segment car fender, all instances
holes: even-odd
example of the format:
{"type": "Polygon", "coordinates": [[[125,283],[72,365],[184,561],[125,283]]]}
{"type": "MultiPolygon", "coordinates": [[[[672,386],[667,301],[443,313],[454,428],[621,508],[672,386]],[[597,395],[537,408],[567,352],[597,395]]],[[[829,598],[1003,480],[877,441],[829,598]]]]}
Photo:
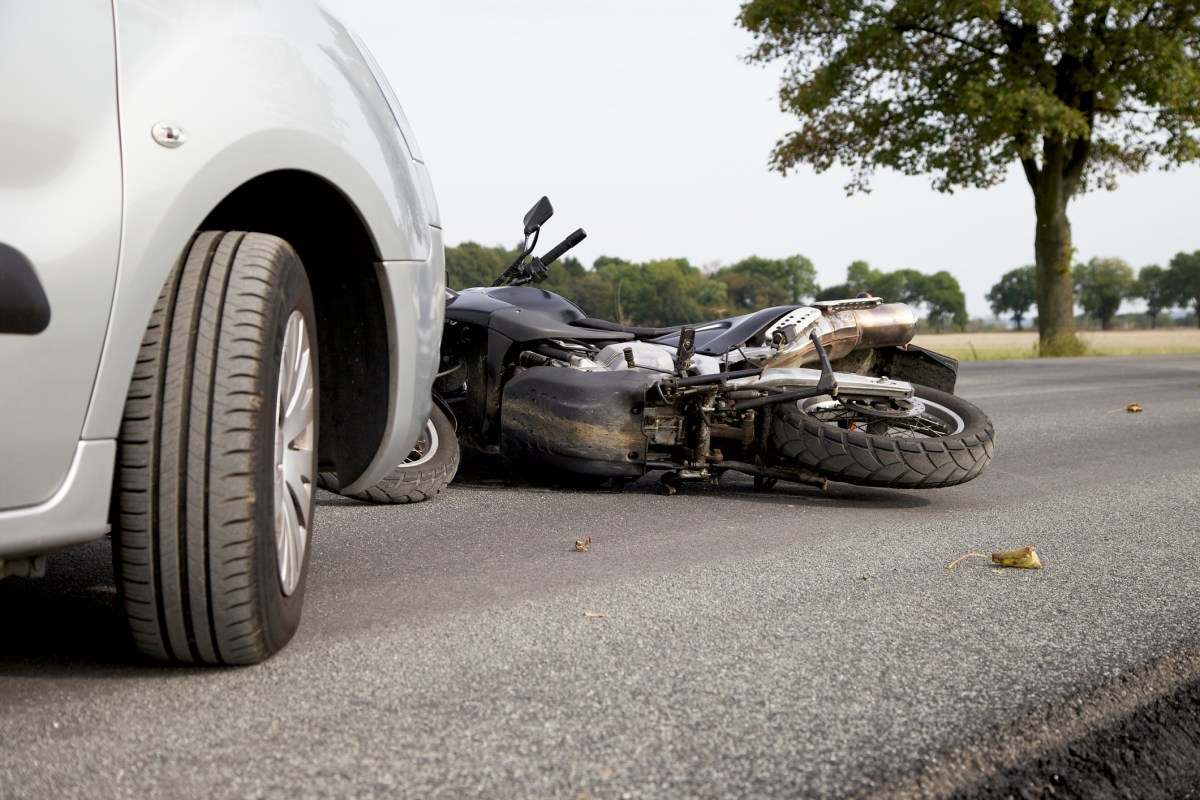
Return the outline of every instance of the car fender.
{"type": "Polygon", "coordinates": [[[381,290],[387,303],[392,406],[383,442],[360,481],[382,474],[406,455],[424,420],[410,419],[428,411],[428,386],[435,370],[441,317],[440,302],[422,305],[410,295],[441,286],[443,260],[437,211],[425,166],[414,158],[394,113],[349,31],[319,5],[289,0],[243,2],[116,0],[118,87],[125,194],[121,252],[113,308],[100,369],[83,438],[114,438],[135,356],[160,288],[198,227],[213,208],[250,178],[282,170],[309,171],[345,195],[362,219],[374,245],[381,290]],[[399,385],[415,376],[419,386],[399,385]],[[413,347],[420,363],[411,364],[413,347]]]}

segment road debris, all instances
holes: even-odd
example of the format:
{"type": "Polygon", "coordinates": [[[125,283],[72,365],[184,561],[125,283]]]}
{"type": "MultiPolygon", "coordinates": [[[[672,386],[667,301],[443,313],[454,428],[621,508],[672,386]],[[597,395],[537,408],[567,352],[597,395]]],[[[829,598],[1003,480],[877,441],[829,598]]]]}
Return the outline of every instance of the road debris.
{"type": "Polygon", "coordinates": [[[969,557],[989,558],[996,564],[1002,567],[1026,569],[1042,569],[1044,566],[1033,546],[1027,546],[1019,549],[992,553],[990,556],[979,553],[968,553],[956,559],[946,566],[949,571],[958,564],[969,557]]]}
{"type": "Polygon", "coordinates": [[[591,542],[591,538],[589,534],[584,540],[575,540],[575,550],[581,552],[587,552],[591,542]]]}
{"type": "Polygon", "coordinates": [[[583,610],[583,616],[587,618],[607,618],[608,616],[606,612],[597,611],[589,610],[583,610]]]}
{"type": "Polygon", "coordinates": [[[1138,402],[1133,402],[1122,407],[1118,407],[1110,409],[1106,412],[1110,414],[1124,411],[1128,413],[1139,413],[1143,411],[1143,407],[1138,402]]]}

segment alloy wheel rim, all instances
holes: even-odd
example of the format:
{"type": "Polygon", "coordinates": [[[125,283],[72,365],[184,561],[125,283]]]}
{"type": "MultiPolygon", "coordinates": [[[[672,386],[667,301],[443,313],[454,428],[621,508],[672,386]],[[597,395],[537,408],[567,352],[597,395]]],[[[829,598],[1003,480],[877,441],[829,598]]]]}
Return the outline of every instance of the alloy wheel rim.
{"type": "Polygon", "coordinates": [[[288,597],[295,591],[300,581],[310,524],[315,473],[314,444],[314,389],[311,351],[304,315],[298,310],[293,310],[286,323],[278,378],[274,454],[275,539],[279,581],[282,593],[288,597]]]}

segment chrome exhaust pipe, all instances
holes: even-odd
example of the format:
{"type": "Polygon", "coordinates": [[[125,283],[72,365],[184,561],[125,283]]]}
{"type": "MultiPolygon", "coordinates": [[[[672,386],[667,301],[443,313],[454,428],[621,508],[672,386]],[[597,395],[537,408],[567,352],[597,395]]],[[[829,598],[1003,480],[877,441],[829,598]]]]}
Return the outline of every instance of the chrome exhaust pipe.
{"type": "Polygon", "coordinates": [[[835,361],[857,350],[908,344],[915,332],[916,314],[909,305],[902,303],[883,303],[877,298],[824,302],[797,309],[782,318],[766,331],[767,340],[779,342],[779,351],[765,366],[775,368],[808,366],[819,362],[819,357],[810,336],[815,330],[831,361],[835,361]]]}

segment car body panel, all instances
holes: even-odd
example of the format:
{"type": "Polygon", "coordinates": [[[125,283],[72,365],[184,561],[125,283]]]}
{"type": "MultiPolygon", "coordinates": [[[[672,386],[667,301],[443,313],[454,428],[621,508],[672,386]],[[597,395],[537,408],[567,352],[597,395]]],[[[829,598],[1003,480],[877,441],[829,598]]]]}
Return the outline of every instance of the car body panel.
{"type": "Polygon", "coordinates": [[[51,319],[43,331],[30,335],[0,334],[0,509],[46,502],[58,490],[75,458],[108,320],[120,245],[121,167],[116,100],[115,49],[111,6],[108,0],[84,0],[66,15],[53,3],[6,4],[0,20],[0,118],[0,241],[17,250],[28,260],[49,304],[51,319]]]}
{"type": "Polygon", "coordinates": [[[297,169],[325,177],[352,201],[371,232],[380,261],[428,262],[433,248],[429,222],[437,213],[427,210],[420,175],[383,95],[345,28],[319,6],[271,0],[256,3],[121,1],[118,5],[122,124],[127,192],[125,238],[116,293],[120,307],[144,310],[145,317],[114,315],[105,347],[105,360],[85,431],[86,439],[115,436],[136,348],[161,285],[202,219],[225,197],[248,179],[280,170],[297,169]],[[159,145],[149,135],[155,124],[165,120],[180,126],[189,139],[173,150],[159,145]],[[180,51],[170,45],[177,40],[207,44],[180,51]],[[237,87],[236,91],[215,92],[212,86],[237,87]],[[245,80],[244,75],[265,76],[259,81],[245,80]]]}
{"type": "Polygon", "coordinates": [[[0,513],[0,561],[10,557],[45,553],[94,540],[105,533],[117,446],[115,440],[78,442],[68,473],[55,495],[37,505],[0,513]]]}
{"type": "MultiPolygon", "coordinates": [[[[373,275],[383,296],[389,336],[387,358],[376,374],[388,386],[387,418],[374,457],[355,485],[371,485],[407,456],[427,417],[441,331],[444,257],[438,212],[427,168],[410,150],[411,130],[350,33],[318,3],[292,0],[72,0],[69,11],[56,4],[19,4],[0,13],[0,42],[17,45],[0,56],[5,74],[44,75],[45,87],[34,86],[13,101],[29,104],[28,92],[58,90],[71,94],[53,106],[61,113],[42,122],[48,144],[56,127],[76,136],[55,167],[78,185],[62,199],[36,195],[6,174],[11,155],[0,153],[0,239],[28,254],[49,298],[52,322],[37,336],[0,335],[0,556],[30,552],[31,542],[68,544],[104,534],[108,501],[64,524],[61,509],[78,509],[76,497],[108,497],[114,464],[94,454],[115,451],[128,386],[142,338],[159,292],[199,227],[218,205],[251,180],[283,172],[313,174],[350,205],[374,247],[374,262],[354,266],[373,275]],[[106,23],[107,51],[95,42],[82,48],[68,32],[54,48],[45,46],[59,31],[98,30],[97,15],[106,23]],[[164,123],[183,133],[180,142],[165,141],[153,131],[164,123]],[[47,397],[40,432],[30,421],[36,398],[47,397]],[[54,57],[82,73],[78,82],[64,79],[54,57]],[[16,220],[37,234],[5,239],[16,220]],[[61,252],[52,263],[36,236],[57,246],[61,252]],[[50,28],[30,38],[26,16],[50,28]],[[91,171],[79,171],[85,155],[98,162],[91,171]],[[70,322],[61,342],[51,335],[70,322]],[[25,217],[8,215],[8,208],[24,209],[25,217]],[[53,440],[54,458],[42,452],[53,440]],[[37,476],[11,479],[25,470],[37,476]]],[[[34,136],[13,136],[10,124],[0,135],[5,151],[10,141],[37,143],[34,136]]],[[[11,122],[11,114],[0,108],[0,122],[11,122]]]]}

